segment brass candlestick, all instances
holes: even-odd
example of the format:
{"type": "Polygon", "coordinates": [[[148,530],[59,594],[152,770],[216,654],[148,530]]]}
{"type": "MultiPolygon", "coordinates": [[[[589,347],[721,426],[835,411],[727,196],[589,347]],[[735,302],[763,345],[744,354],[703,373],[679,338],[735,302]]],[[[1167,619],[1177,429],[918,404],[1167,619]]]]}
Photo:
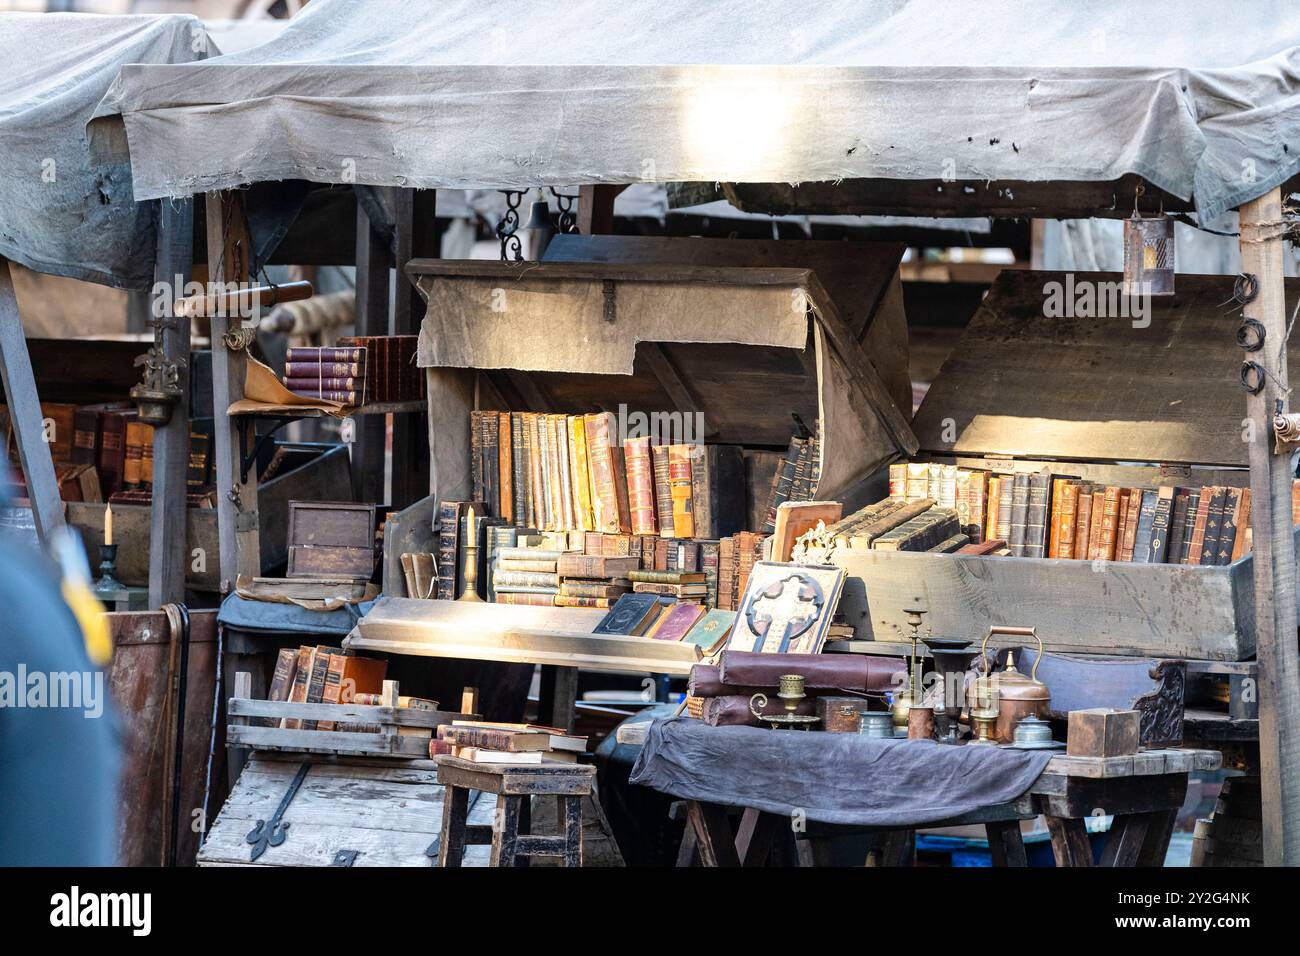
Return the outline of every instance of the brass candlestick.
{"type": "Polygon", "coordinates": [[[474,508],[467,508],[464,555],[464,564],[462,572],[462,577],[464,584],[459,600],[466,602],[476,602],[483,603],[483,599],[477,594],[478,570],[478,550],[474,508]]]}
{"type": "Polygon", "coordinates": [[[800,715],[796,713],[799,704],[805,697],[805,679],[803,675],[780,675],[777,697],[783,702],[784,714],[764,715],[762,710],[768,705],[768,696],[763,693],[754,694],[750,700],[750,709],[754,716],[767,723],[774,729],[781,727],[808,729],[821,719],[814,715],[800,715]]]}
{"type": "Polygon", "coordinates": [[[912,630],[910,637],[912,647],[909,663],[908,687],[895,693],[892,709],[894,726],[901,731],[908,726],[908,715],[912,707],[921,705],[923,699],[922,686],[922,672],[923,662],[919,652],[920,637],[919,629],[926,610],[918,607],[903,609],[912,630]]]}

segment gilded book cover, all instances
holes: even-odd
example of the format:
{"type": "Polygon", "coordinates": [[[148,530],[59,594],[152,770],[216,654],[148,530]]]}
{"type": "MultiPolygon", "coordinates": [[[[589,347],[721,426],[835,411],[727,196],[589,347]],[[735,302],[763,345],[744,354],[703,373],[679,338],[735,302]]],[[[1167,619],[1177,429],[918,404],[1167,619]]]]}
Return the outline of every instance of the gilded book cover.
{"type": "Polygon", "coordinates": [[[818,653],[822,650],[843,585],[845,572],[842,568],[816,565],[803,566],[776,562],[757,561],[751,569],[733,630],[727,645],[729,649],[768,653],[818,653]]]}

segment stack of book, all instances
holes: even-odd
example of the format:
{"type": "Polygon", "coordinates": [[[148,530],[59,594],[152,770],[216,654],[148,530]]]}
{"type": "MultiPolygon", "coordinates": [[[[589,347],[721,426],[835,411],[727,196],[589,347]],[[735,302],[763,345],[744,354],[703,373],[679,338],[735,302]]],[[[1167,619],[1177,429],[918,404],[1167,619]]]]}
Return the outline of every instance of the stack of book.
{"type": "Polygon", "coordinates": [[[800,502],[814,500],[820,479],[821,461],[820,439],[818,435],[802,437],[797,436],[792,439],[784,459],[774,477],[769,494],[762,531],[768,535],[774,531],[780,505],[788,501],[800,502]]]}
{"type": "Polygon", "coordinates": [[[649,436],[618,442],[617,419],[611,412],[582,415],[472,411],[470,426],[473,497],[486,503],[491,513],[517,526],[552,531],[575,531],[674,538],[717,538],[745,527],[747,492],[743,451],[739,446],[686,444],[652,446],[649,436]]]}
{"type": "Polygon", "coordinates": [[[429,756],[448,755],[476,763],[514,765],[537,765],[547,763],[576,763],[580,754],[586,753],[587,737],[570,734],[563,729],[539,725],[459,720],[438,727],[436,739],[430,741],[429,756]]]}
{"type": "Polygon", "coordinates": [[[761,559],[763,545],[766,535],[753,532],[742,532],[719,541],[716,607],[731,610],[737,609],[744,594],[753,565],[761,559]]]}
{"type": "Polygon", "coordinates": [[[554,603],[559,606],[608,609],[621,597],[632,589],[632,576],[640,573],[641,557],[631,555],[621,556],[566,553],[559,556],[557,563],[558,593],[554,603]]]}
{"type": "Polygon", "coordinates": [[[593,630],[594,634],[639,636],[668,641],[680,641],[697,645],[705,655],[719,648],[730,634],[735,621],[735,612],[721,609],[706,609],[702,604],[691,601],[681,601],[670,595],[634,591],[619,598],[609,612],[593,630]]]}
{"type": "Polygon", "coordinates": [[[288,390],[297,395],[347,405],[363,405],[368,399],[366,388],[368,360],[366,346],[339,346],[321,347],[291,347],[287,351],[283,383],[288,390]]]}
{"type": "Polygon", "coordinates": [[[709,596],[709,590],[704,571],[635,570],[628,574],[634,592],[673,597],[680,601],[707,603],[709,596]]]}

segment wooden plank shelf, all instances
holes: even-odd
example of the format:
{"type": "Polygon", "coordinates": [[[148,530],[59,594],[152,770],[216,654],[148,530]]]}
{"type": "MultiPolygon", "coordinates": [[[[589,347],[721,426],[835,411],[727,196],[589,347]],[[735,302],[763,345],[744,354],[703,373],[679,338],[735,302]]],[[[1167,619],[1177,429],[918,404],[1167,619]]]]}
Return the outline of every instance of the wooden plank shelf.
{"type": "MultiPolygon", "coordinates": [[[[261,408],[237,408],[228,413],[233,417],[264,417],[290,419],[310,419],[334,416],[335,412],[315,407],[300,407],[272,405],[261,408]]],[[[422,413],[427,411],[427,402],[424,398],[404,401],[370,403],[348,409],[343,417],[412,413],[422,413]]]]}
{"type": "Polygon", "coordinates": [[[383,705],[366,706],[349,703],[338,704],[269,701],[250,698],[251,674],[241,672],[236,675],[235,692],[228,705],[227,746],[272,751],[332,755],[427,759],[429,742],[436,728],[455,720],[474,719],[476,715],[454,712],[417,710],[397,707],[398,689],[395,681],[383,681],[383,705]],[[287,728],[278,725],[283,718],[380,726],[380,731],[370,732],[287,728]],[[430,733],[402,733],[400,728],[416,728],[430,733]],[[267,719],[275,721],[275,726],[267,726],[261,722],[267,719]]]}

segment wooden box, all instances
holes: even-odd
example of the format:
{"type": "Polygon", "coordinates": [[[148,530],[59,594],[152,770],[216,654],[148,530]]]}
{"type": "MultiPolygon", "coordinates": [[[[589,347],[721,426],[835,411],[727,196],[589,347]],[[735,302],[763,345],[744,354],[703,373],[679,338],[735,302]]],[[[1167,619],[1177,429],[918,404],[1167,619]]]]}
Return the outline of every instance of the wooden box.
{"type": "Polygon", "coordinates": [[[1118,757],[1136,754],[1139,746],[1139,713],[1135,710],[1114,710],[1107,707],[1069,711],[1067,729],[1067,755],[1083,757],[1118,757]]]}
{"type": "Polygon", "coordinates": [[[333,576],[368,580],[374,572],[375,558],[376,506],[372,503],[358,503],[343,501],[291,501],[289,505],[287,577],[310,577],[333,576]]]}
{"type": "MultiPolygon", "coordinates": [[[[932,385],[912,424],[922,451],[914,458],[1002,472],[1034,472],[1046,465],[1053,473],[1124,486],[1248,486],[1247,446],[1241,435],[1245,396],[1239,382],[1241,352],[1226,328],[1222,303],[1232,296],[1232,278],[1179,275],[1176,295],[1154,298],[1146,319],[1049,318],[1043,304],[1052,283],[1116,282],[1117,275],[1029,272],[1003,271],[932,385]]],[[[840,607],[859,641],[900,641],[910,632],[902,609],[918,602],[929,611],[924,626],[936,636],[980,640],[992,624],[1034,626],[1048,647],[1059,651],[1230,661],[1244,660],[1255,653],[1253,559],[1249,553],[1228,566],[1198,566],[839,549],[831,559],[849,573],[840,607]]],[[[1288,280],[1289,295],[1300,295],[1300,283],[1288,280]]]]}

